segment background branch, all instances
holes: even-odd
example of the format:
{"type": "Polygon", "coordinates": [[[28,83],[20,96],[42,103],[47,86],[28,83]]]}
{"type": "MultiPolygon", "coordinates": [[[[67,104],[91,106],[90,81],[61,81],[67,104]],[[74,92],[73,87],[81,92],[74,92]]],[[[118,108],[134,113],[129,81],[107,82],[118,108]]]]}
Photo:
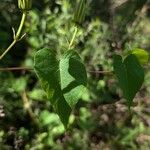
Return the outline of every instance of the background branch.
{"type": "MultiPolygon", "coordinates": [[[[9,68],[0,68],[0,71],[33,71],[34,69],[33,68],[25,67],[11,67],[9,68]]],[[[88,70],[86,71],[90,73],[103,74],[113,74],[113,71],[95,71],[88,70]]]]}

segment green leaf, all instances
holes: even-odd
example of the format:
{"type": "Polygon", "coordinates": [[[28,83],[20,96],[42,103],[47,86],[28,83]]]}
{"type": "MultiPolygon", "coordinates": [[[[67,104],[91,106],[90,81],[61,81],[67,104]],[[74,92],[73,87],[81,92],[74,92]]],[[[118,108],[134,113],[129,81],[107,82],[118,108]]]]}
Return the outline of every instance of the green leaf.
{"type": "Polygon", "coordinates": [[[14,80],[12,80],[12,89],[16,92],[21,92],[25,90],[27,82],[27,79],[24,77],[19,78],[14,80]]]}
{"type": "Polygon", "coordinates": [[[42,87],[45,91],[49,99],[51,99],[53,97],[55,90],[58,85],[57,85],[59,81],[58,80],[58,72],[57,74],[58,68],[58,62],[56,58],[56,53],[55,55],[54,51],[47,49],[43,49],[41,50],[40,50],[35,54],[34,67],[35,70],[37,75],[38,76],[41,83],[42,87]]]}
{"type": "Polygon", "coordinates": [[[61,57],[60,61],[57,60],[55,52],[51,50],[47,49],[43,49],[38,51],[35,56],[35,62],[34,66],[36,73],[39,78],[43,88],[45,91],[49,100],[50,100],[56,112],[59,116],[61,120],[65,127],[67,127],[68,122],[71,111],[71,107],[72,109],[78,101],[85,88],[86,84],[86,78],[87,80],[86,72],[85,68],[79,56],[76,52],[72,50],[68,51],[61,57]]]}
{"type": "Polygon", "coordinates": [[[65,127],[67,127],[68,122],[71,111],[71,109],[69,105],[66,102],[63,96],[60,88],[59,69],[58,67],[59,63],[56,58],[54,51],[47,49],[44,49],[40,50],[36,53],[35,58],[34,66],[37,76],[38,76],[42,86],[46,93],[48,98],[51,102],[54,108],[54,109],[59,116],[61,120],[65,127]]]}
{"type": "Polygon", "coordinates": [[[62,57],[60,61],[59,68],[60,66],[60,71],[61,85],[61,89],[65,98],[65,99],[71,108],[73,108],[78,101],[79,97],[80,99],[85,90],[85,88],[87,81],[86,71],[84,66],[79,55],[75,51],[71,50],[69,51],[67,51],[62,57]]]}
{"type": "Polygon", "coordinates": [[[139,61],[140,63],[140,64],[144,65],[148,63],[149,59],[149,53],[145,50],[137,48],[131,51],[131,53],[135,55],[139,61]]]}
{"type": "Polygon", "coordinates": [[[131,54],[127,56],[124,61],[123,61],[121,56],[117,55],[114,56],[114,70],[119,82],[120,88],[122,89],[124,97],[127,99],[128,106],[130,107],[132,104],[132,102],[136,94],[139,90],[141,87],[144,80],[144,71],[136,57],[132,54],[131,54]]]}

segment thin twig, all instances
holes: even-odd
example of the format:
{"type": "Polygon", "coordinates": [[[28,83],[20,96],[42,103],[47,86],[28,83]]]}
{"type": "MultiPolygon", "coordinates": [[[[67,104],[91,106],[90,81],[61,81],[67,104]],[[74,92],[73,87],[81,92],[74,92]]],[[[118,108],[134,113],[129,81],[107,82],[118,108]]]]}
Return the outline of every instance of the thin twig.
{"type": "Polygon", "coordinates": [[[113,74],[113,71],[89,71],[91,70],[87,71],[87,72],[91,73],[102,74],[113,74]]]}
{"type": "MultiPolygon", "coordinates": [[[[12,67],[10,68],[0,68],[0,71],[33,71],[34,69],[33,68],[25,67],[12,67]]],[[[113,71],[94,71],[88,70],[87,72],[91,73],[102,74],[113,74],[113,71]]]]}
{"type": "Polygon", "coordinates": [[[10,68],[0,68],[0,71],[32,71],[33,69],[34,68],[22,67],[12,67],[10,68]]]}

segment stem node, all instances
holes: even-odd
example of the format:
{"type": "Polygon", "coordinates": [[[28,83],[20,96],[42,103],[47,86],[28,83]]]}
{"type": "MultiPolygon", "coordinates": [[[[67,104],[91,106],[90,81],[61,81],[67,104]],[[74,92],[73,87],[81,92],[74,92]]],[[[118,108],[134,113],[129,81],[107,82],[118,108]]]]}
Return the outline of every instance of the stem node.
{"type": "Polygon", "coordinates": [[[24,25],[27,14],[27,12],[23,12],[21,21],[18,29],[17,33],[15,33],[15,29],[13,28],[12,27],[13,32],[13,36],[14,40],[13,41],[9,46],[0,56],[0,60],[6,55],[17,42],[21,40],[25,37],[26,33],[24,34],[20,37],[23,27],[23,25],[24,25]]]}

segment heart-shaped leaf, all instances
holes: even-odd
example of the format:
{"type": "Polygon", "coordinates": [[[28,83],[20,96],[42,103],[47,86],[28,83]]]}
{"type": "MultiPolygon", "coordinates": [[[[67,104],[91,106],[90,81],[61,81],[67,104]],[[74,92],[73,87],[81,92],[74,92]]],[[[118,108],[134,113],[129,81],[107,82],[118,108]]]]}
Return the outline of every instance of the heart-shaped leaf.
{"type": "Polygon", "coordinates": [[[114,56],[114,71],[118,79],[121,90],[122,89],[124,97],[127,99],[128,104],[129,108],[132,104],[132,102],[136,94],[141,87],[144,80],[144,71],[142,67],[136,57],[132,54],[131,54],[127,56],[124,61],[123,61],[121,56],[117,55],[114,56]]]}
{"type": "Polygon", "coordinates": [[[68,122],[71,111],[71,110],[75,105],[78,101],[85,88],[87,79],[86,72],[85,68],[78,53],[72,50],[67,51],[61,58],[59,62],[56,58],[56,55],[54,51],[45,48],[38,51],[35,56],[35,62],[34,66],[36,73],[39,78],[41,82],[42,86],[51,102],[56,112],[59,116],[61,120],[65,127],[67,127],[68,122]]]}
{"type": "Polygon", "coordinates": [[[61,89],[65,98],[65,99],[71,108],[73,108],[78,101],[78,100],[82,95],[85,89],[85,88],[87,81],[86,71],[84,66],[79,55],[74,51],[70,50],[71,51],[67,51],[62,57],[60,61],[59,67],[60,69],[61,87],[61,89]]]}

